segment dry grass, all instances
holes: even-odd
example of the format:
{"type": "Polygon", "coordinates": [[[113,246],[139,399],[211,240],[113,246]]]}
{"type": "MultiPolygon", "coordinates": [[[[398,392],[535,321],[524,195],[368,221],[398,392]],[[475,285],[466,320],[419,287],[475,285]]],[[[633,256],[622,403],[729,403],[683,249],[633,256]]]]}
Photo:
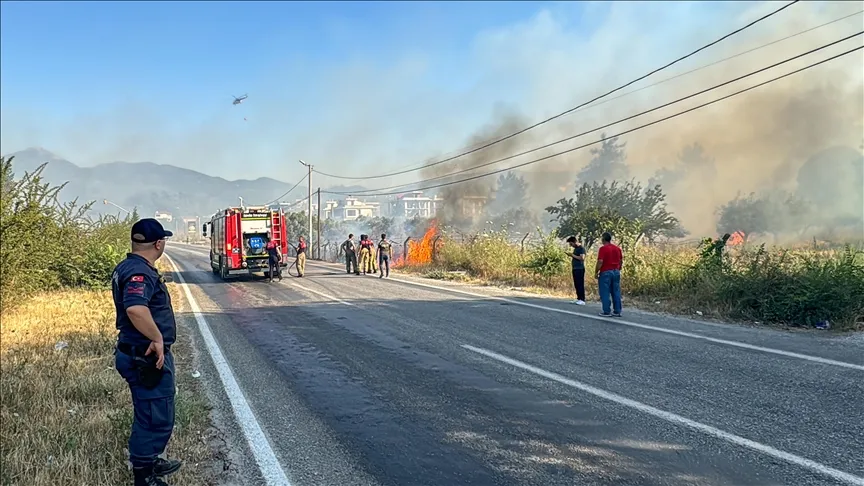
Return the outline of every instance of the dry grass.
{"type": "MultiPolygon", "coordinates": [[[[0,392],[2,399],[0,410],[0,436],[2,440],[2,460],[0,476],[3,485],[53,486],[78,484],[97,485],[131,484],[126,451],[132,415],[131,399],[128,388],[114,368],[113,349],[116,338],[113,307],[110,292],[70,290],[39,294],[22,305],[3,314],[0,335],[0,392]]],[[[213,484],[208,478],[213,454],[208,445],[210,430],[208,406],[190,368],[191,353],[188,332],[181,328],[175,350],[178,389],[175,433],[169,445],[169,455],[183,459],[186,464],[181,472],[171,478],[173,483],[190,485],[213,484]]]]}

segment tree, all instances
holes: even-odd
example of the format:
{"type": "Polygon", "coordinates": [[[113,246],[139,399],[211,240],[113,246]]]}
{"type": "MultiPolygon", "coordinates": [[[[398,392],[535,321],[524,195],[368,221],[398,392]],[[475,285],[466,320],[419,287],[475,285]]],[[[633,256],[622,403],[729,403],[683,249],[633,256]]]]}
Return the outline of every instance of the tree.
{"type": "Polygon", "coordinates": [[[626,143],[618,143],[618,137],[606,138],[605,132],[601,136],[602,142],[600,147],[596,147],[591,149],[592,158],[588,165],[581,170],[577,176],[577,185],[608,180],[623,180],[627,179],[629,172],[626,162],[626,153],[625,151],[626,143]]]}
{"type": "Polygon", "coordinates": [[[679,237],[685,234],[678,220],[666,208],[665,195],[659,185],[644,190],[640,184],[631,181],[622,184],[616,181],[609,183],[584,183],[577,190],[573,198],[559,200],[556,206],[551,206],[545,209],[558,221],[557,233],[562,238],[572,234],[581,235],[586,248],[590,248],[606,230],[612,233],[625,245],[637,245],[644,236],[650,240],[660,236],[679,237]]]}
{"type": "MultiPolygon", "coordinates": [[[[289,212],[285,213],[286,224],[286,228],[289,240],[296,240],[301,235],[308,237],[308,218],[305,212],[296,211],[298,212],[289,212]]],[[[315,227],[313,223],[313,228],[315,227]]]]}
{"type": "Polygon", "coordinates": [[[692,176],[697,176],[697,180],[709,180],[716,175],[715,160],[707,155],[702,145],[697,142],[684,147],[678,155],[676,164],[670,169],[664,168],[657,171],[654,177],[649,180],[649,185],[660,185],[668,189],[676,187],[679,183],[684,182],[692,176]]]}
{"type": "Polygon", "coordinates": [[[415,237],[422,236],[426,231],[429,226],[429,219],[418,216],[406,220],[403,224],[403,228],[405,236],[413,236],[415,237]]]}
{"type": "Polygon", "coordinates": [[[528,184],[522,176],[518,175],[512,171],[499,175],[494,193],[494,198],[487,207],[488,213],[493,216],[500,215],[511,210],[525,208],[528,203],[528,184]]]}
{"type": "Polygon", "coordinates": [[[739,196],[717,209],[719,217],[717,224],[717,231],[722,234],[740,232],[745,242],[755,235],[767,233],[769,229],[769,206],[765,199],[758,197],[755,193],[751,193],[746,197],[739,196]]]}
{"type": "Polygon", "coordinates": [[[521,207],[508,210],[499,214],[491,216],[489,221],[494,228],[499,228],[506,227],[511,232],[521,234],[529,233],[535,231],[540,225],[540,220],[536,213],[527,209],[521,207]]]}
{"type": "Polygon", "coordinates": [[[373,237],[376,237],[382,233],[389,234],[394,224],[395,220],[392,218],[382,217],[384,216],[366,217],[364,216],[357,219],[356,223],[361,226],[368,229],[368,234],[373,237]]]}

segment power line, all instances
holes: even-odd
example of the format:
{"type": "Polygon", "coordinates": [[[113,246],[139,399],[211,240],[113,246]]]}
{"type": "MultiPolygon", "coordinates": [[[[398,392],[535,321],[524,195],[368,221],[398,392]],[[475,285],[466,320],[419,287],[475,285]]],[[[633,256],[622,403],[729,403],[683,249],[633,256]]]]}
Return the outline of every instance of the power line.
{"type": "MultiPolygon", "coordinates": [[[[308,196],[302,199],[298,200],[293,203],[290,204],[283,207],[283,209],[289,209],[310,199],[310,197],[308,196]]],[[[322,191],[323,194],[327,191],[322,191]]]]}
{"type": "MultiPolygon", "coordinates": [[[[771,83],[852,53],[864,49],[863,45],[806,66],[785,74],[725,96],[677,113],[631,129],[623,131],[600,140],[592,142],[510,167],[501,169],[486,173],[465,178],[460,180],[412,189],[416,191],[438,188],[478,179],[540,162],[600,143],[608,139],[622,136],[697,110],[771,83]]],[[[400,194],[405,190],[395,192],[370,194],[369,196],[380,196],[400,194]]]]}
{"type": "Polygon", "coordinates": [[[667,107],[752,76],[840,43],[864,33],[863,31],[857,33],[800,54],[741,76],[731,79],[719,84],[686,96],[641,112],[589,130],[531,149],[522,152],[450,173],[415,182],[374,189],[351,192],[335,192],[330,194],[353,194],[386,190],[400,188],[404,191],[410,186],[448,178],[460,174],[472,171],[532,153],[609,127],[667,107]]]}
{"type": "Polygon", "coordinates": [[[275,199],[265,204],[267,206],[279,201],[282,197],[284,197],[290,193],[300,185],[309,175],[308,173],[302,178],[293,186],[286,192],[275,199]]]}
{"type": "Polygon", "coordinates": [[[625,84],[583,103],[551,117],[498,139],[489,142],[480,146],[463,152],[458,155],[418,167],[381,175],[356,177],[335,175],[322,172],[315,170],[318,174],[340,179],[363,180],[374,179],[398,175],[437,165],[460,158],[512,138],[551,121],[573,112],[596,101],[631,85],[694,55],[778,13],[801,0],[794,0],[789,3],[699,48],[625,84]]]}
{"type": "MultiPolygon", "coordinates": [[[[582,136],[637,117],[669,106],[704,93],[759,73],[782,64],[831,46],[861,34],[859,33],[820,47],[750,73],[725,82],[707,89],[642,112],[590,130],[570,137],[519,153],[469,168],[463,169],[450,173],[415,182],[406,183],[374,189],[366,189],[350,192],[337,192],[340,194],[352,195],[373,192],[398,188],[447,178],[452,176],[471,171],[528,154],[582,136]]],[[[592,106],[598,106],[603,103],[617,98],[612,98],[592,106]]],[[[620,96],[626,96],[628,93],[620,96]]]]}
{"type": "MultiPolygon", "coordinates": [[[[630,95],[668,82],[696,72],[722,63],[802,35],[864,13],[864,9],[841,17],[775,40],[730,56],[675,75],[645,86],[632,90],[611,98],[607,98],[593,104],[577,109],[573,113],[586,111],[604,104],[613,101],[626,97],[630,95]]],[[[403,186],[409,184],[402,184],[371,190],[363,190],[355,191],[355,193],[371,192],[403,186]]],[[[477,148],[484,144],[489,143],[493,139],[488,139],[469,146],[469,149],[477,148]]],[[[415,170],[419,170],[429,166],[425,164],[408,166],[406,169],[415,170]]],[[[457,154],[459,151],[454,151],[449,154],[457,154]]]]}

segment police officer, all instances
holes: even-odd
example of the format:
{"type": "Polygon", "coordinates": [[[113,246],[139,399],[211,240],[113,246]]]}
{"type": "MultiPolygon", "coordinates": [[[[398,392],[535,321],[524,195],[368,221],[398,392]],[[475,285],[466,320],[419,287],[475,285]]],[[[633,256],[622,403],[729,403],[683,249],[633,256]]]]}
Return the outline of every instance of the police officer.
{"type": "Polygon", "coordinates": [[[112,292],[117,315],[116,324],[119,332],[115,355],[115,367],[130,387],[134,413],[128,449],[133,468],[134,486],[168,486],[161,478],[178,471],[183,463],[179,461],[160,458],[172,434],[175,417],[175,376],[174,359],[170,349],[176,338],[176,325],[170,297],[164,279],[155,267],[155,263],[164,253],[167,237],[173,236],[156,219],[148,218],[134,223],[131,232],[132,252],[115,268],[112,279],[112,292]]]}

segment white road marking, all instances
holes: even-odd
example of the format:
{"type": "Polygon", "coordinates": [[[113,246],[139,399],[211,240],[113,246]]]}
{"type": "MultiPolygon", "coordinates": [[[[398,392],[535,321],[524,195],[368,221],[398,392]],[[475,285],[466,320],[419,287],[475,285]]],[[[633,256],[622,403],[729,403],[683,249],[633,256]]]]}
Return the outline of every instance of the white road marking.
{"type": "MultiPolygon", "coordinates": [[[[755,351],[787,357],[860,371],[864,371],[864,365],[851,363],[755,345],[742,342],[710,337],[690,332],[674,330],[635,322],[620,318],[611,318],[567,310],[549,306],[519,301],[504,297],[483,294],[452,288],[434,285],[397,278],[390,277],[385,280],[421,287],[444,291],[479,298],[496,300],[506,302],[511,304],[600,321],[612,325],[616,324],[695,339],[755,351]]],[[[310,266],[334,266],[339,265],[316,261],[310,262],[310,266]]]]}
{"type": "Polygon", "coordinates": [[[803,467],[832,478],[853,485],[864,486],[864,478],[853,475],[796,455],[762,444],[667,411],[661,410],[651,406],[580,382],[485,349],[469,345],[463,343],[462,348],[482,355],[577,389],[598,397],[639,411],[678,425],[684,426],[725,441],[754,450],[781,460],[803,467]]]}
{"type": "Polygon", "coordinates": [[[201,334],[221,380],[235,415],[267,485],[282,486],[292,486],[285,473],[241,389],[235,378],[230,366],[225,358],[206,321],[197,302],[194,298],[176,263],[166,254],[166,258],[173,268],[193,312],[201,334]]]}
{"type": "Polygon", "coordinates": [[[793,358],[835,366],[864,371],[864,365],[861,365],[814,356],[754,345],[746,343],[705,336],[689,332],[670,329],[638,323],[619,318],[604,317],[538,304],[519,301],[504,297],[483,294],[396,278],[391,277],[386,280],[422,287],[482,298],[501,301],[516,305],[601,321],[610,324],[617,324],[659,332],[712,342],[725,345],[793,358]]]}

